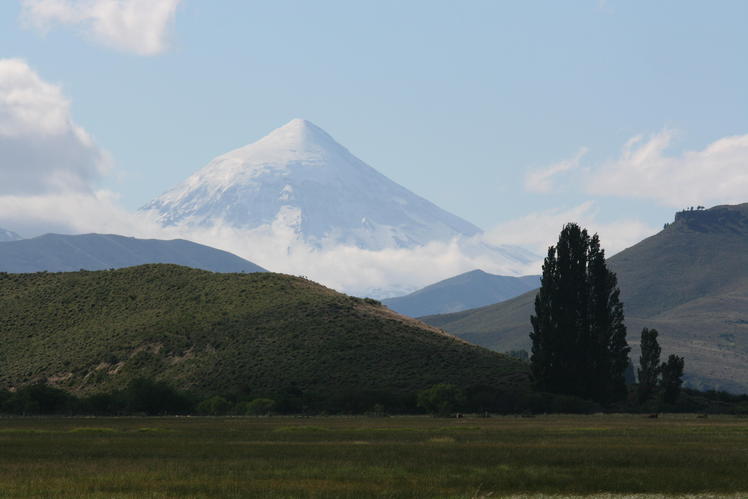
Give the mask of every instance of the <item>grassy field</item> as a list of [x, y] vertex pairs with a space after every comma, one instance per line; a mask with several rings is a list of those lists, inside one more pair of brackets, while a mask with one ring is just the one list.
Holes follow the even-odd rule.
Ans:
[[627, 496], [691, 494], [703, 498], [706, 494], [740, 497], [748, 496], [748, 419], [720, 417], [664, 416], [659, 419], [616, 416], [501, 417], [485, 419], [439, 419], [424, 417], [362, 418], [88, 418], [0, 419], [0, 496], [71, 497], [416, 497], [495, 497], [509, 495], [602, 495]]

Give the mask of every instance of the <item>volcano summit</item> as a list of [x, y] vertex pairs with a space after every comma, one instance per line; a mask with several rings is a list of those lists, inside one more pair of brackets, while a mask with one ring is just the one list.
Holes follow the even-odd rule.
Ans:
[[220, 224], [237, 229], [252, 229], [279, 224], [292, 230], [308, 244], [317, 247], [343, 244], [371, 250], [420, 246], [432, 241], [447, 241], [456, 237], [469, 237], [482, 233], [478, 227], [440, 208], [387, 178], [357, 158], [320, 128], [306, 120], [296, 119], [254, 143], [219, 156], [179, 185], [144, 206], [141, 210], [152, 211], [163, 226], [184, 225], [196, 227], [212, 227]]

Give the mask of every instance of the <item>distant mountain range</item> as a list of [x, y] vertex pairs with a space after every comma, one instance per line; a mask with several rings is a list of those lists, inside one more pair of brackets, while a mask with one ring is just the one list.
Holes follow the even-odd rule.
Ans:
[[484, 306], [510, 299], [539, 286], [539, 276], [530, 276], [516, 277], [496, 275], [479, 270], [474, 270], [433, 284], [404, 296], [382, 300], [383, 303], [396, 312], [413, 317], [437, 314], [451, 313]]
[[230, 393], [270, 397], [291, 393], [311, 405], [317, 399], [357, 400], [375, 392], [396, 400], [412, 399], [415, 393], [438, 383], [451, 383], [464, 388], [476, 386], [509, 391], [526, 391], [530, 386], [527, 366], [506, 356], [470, 344], [413, 319], [401, 316], [373, 301], [346, 296], [302, 278], [272, 273], [218, 274], [161, 263], [110, 271], [0, 275], [0, 390], [43, 382], [80, 394], [125, 387], [135, 377], [150, 377], [201, 394]]
[[78, 235], [47, 234], [36, 238], [0, 242], [0, 272], [19, 273], [44, 271], [59, 272], [86, 270], [100, 270], [127, 267], [149, 263], [171, 263], [216, 272], [264, 272], [264, 269], [253, 263], [227, 252], [185, 240], [168, 240], [140, 239], [115, 235], [94, 234]]
[[[482, 233], [481, 229], [397, 184], [360, 160], [319, 127], [306, 120], [296, 119], [256, 142], [219, 156], [180, 184], [141, 208], [164, 226], [212, 227], [227, 226], [236, 229], [278, 231], [295, 237], [314, 247], [353, 246], [374, 251], [389, 248], [411, 248], [437, 241], [448, 242], [454, 239], [469, 239]], [[520, 248], [481, 244], [475, 247], [511, 269], [519, 269], [538, 259], [535, 255]]]
[[[686, 379], [696, 387], [723, 389], [738, 392], [748, 392], [748, 203], [734, 206], [718, 206], [710, 209], [678, 212], [673, 223], [659, 233], [609, 258], [609, 266], [617, 273], [625, 310], [629, 342], [634, 348], [632, 360], [638, 363], [638, 343], [642, 327], [657, 328], [663, 354], [675, 353], [686, 357]], [[425, 322], [444, 329], [469, 341], [501, 351], [529, 348], [530, 317], [536, 292], [532, 291], [496, 305], [445, 315], [435, 315], [422, 318]]]
[[14, 232], [10, 231], [6, 229], [0, 228], [0, 242], [11, 241], [19, 240], [22, 239], [19, 235]]

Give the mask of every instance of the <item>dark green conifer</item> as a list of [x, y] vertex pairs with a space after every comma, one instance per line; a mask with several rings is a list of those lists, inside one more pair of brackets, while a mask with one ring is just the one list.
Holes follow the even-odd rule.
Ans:
[[600, 247], [599, 237], [595, 234], [590, 241], [588, 261], [590, 332], [588, 343], [590, 351], [586, 360], [591, 373], [589, 393], [591, 397], [602, 402], [624, 399], [626, 394], [625, 372], [630, 363], [628, 355], [630, 349], [627, 344], [623, 308], [615, 274], [607, 269], [604, 252]]
[[550, 247], [544, 263], [540, 289], [535, 301], [535, 314], [531, 318], [533, 330], [530, 335], [532, 342], [531, 365], [536, 388], [543, 391], [573, 395], [592, 399], [603, 403], [623, 398], [626, 392], [624, 374], [629, 361], [622, 305], [620, 301], [615, 274], [608, 270], [598, 236], [589, 237], [588, 233], [575, 224], [568, 224], [562, 229], [557, 246]]
[[638, 387], [638, 398], [640, 404], [651, 398], [658, 385], [658, 382], [662, 367], [660, 364], [660, 359], [661, 349], [657, 340], [658, 333], [656, 329], [643, 328], [641, 335], [641, 355], [639, 361], [640, 366], [637, 372], [639, 382]]
[[682, 379], [684, 367], [684, 358], [676, 355], [669, 355], [667, 362], [663, 363], [661, 367], [662, 377], [662, 395], [664, 403], [674, 404], [678, 399], [683, 381]]

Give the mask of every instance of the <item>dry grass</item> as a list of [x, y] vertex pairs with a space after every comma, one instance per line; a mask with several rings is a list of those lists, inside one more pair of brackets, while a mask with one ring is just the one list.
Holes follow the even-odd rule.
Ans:
[[688, 494], [692, 497], [745, 497], [748, 489], [748, 420], [727, 417], [704, 420], [691, 416], [666, 416], [655, 421], [633, 416], [550, 416], [534, 418], [502, 418], [449, 420], [418, 417], [378, 418], [191, 418], [1, 419], [0, 429], [0, 496], [54, 497], [394, 497], [667, 497]]

